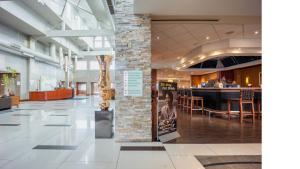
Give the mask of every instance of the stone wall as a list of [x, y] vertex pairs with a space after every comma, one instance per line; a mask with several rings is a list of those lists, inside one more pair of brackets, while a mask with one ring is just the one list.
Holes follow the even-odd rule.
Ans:
[[[147, 15], [133, 15], [134, 0], [116, 0], [115, 13], [116, 39], [116, 59], [115, 57], [116, 67], [115, 77], [116, 83], [116, 101], [115, 112], [116, 116], [115, 127], [115, 136], [117, 141], [152, 141], [151, 130], [152, 126], [151, 113], [151, 18]], [[124, 96], [123, 85], [124, 87], [123, 78], [123, 72], [127, 70], [139, 70], [143, 71], [143, 96], [139, 97], [132, 97]]]

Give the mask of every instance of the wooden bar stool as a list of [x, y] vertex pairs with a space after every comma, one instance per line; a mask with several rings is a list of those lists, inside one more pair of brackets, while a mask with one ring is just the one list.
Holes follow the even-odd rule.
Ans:
[[[229, 118], [229, 121], [232, 114], [231, 107], [231, 103], [234, 102], [238, 102], [239, 106], [239, 109], [240, 123], [243, 123], [244, 119], [244, 117], [249, 116], [253, 117], [252, 118], [252, 122], [255, 123], [255, 118], [254, 101], [254, 93], [253, 89], [241, 89], [240, 92], [240, 98], [236, 98], [228, 99], [228, 120]], [[251, 105], [251, 112], [247, 112], [243, 110], [243, 105]]]
[[180, 103], [180, 109], [183, 110], [185, 103], [185, 95], [183, 90], [180, 96], [180, 101], [181, 105]]
[[190, 107], [190, 100], [191, 100], [190, 96], [190, 92], [186, 89], [184, 91], [184, 101], [183, 108], [182, 108], [184, 112], [185, 110], [188, 111]]
[[257, 105], [256, 103], [257, 107], [257, 118], [260, 119], [262, 118], [261, 105], [261, 100], [257, 100]]
[[177, 107], [179, 107], [180, 108], [182, 103], [181, 102], [181, 90], [178, 90], [177, 97]]
[[191, 115], [192, 117], [193, 111], [201, 110], [201, 113], [203, 116], [204, 112], [204, 108], [203, 97], [193, 96], [191, 98]]

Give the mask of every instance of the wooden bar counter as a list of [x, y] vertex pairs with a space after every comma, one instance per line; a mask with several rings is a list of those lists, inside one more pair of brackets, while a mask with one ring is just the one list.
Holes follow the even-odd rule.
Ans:
[[[190, 91], [191, 91], [193, 96], [197, 96], [205, 98], [204, 99], [204, 107], [207, 108], [215, 110], [227, 111], [227, 100], [230, 99], [235, 98], [239, 98], [240, 96], [240, 92], [242, 88], [193, 88], [191, 89], [186, 89]], [[254, 90], [254, 100], [255, 104], [260, 103], [261, 103], [261, 88], [250, 88]], [[233, 111], [234, 110], [238, 110], [238, 106], [235, 102], [232, 106]]]
[[53, 100], [57, 100], [68, 99], [73, 97], [73, 89], [67, 89], [62, 88], [52, 91], [33, 91], [29, 92], [29, 100], [32, 101], [42, 101]]

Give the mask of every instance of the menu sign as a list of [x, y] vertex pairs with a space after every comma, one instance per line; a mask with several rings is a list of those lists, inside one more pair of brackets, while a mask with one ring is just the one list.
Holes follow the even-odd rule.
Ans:
[[133, 96], [137, 97], [138, 96], [142, 96], [143, 92], [143, 76], [142, 71], [138, 71], [134, 70], [136, 71], [124, 71], [124, 96]]
[[159, 82], [158, 89], [159, 94], [158, 103], [158, 137], [162, 142], [162, 136], [167, 135], [173, 133], [177, 131], [177, 113], [175, 101], [176, 101], [177, 85], [177, 83], [167, 82]]

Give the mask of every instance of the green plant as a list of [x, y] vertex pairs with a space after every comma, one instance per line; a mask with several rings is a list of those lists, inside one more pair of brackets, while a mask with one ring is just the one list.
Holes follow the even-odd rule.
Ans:
[[3, 74], [2, 79], [2, 84], [6, 87], [10, 86], [9, 85], [9, 79], [10, 81], [8, 74]]
[[15, 79], [17, 78], [17, 71], [14, 69], [10, 67], [6, 67], [7, 71], [11, 73], [12, 74], [12, 78]]
[[2, 83], [7, 90], [9, 94], [10, 95], [14, 95], [13, 91], [14, 90], [9, 88], [12, 86], [14, 86], [15, 82], [15, 81], [17, 78], [17, 71], [14, 69], [10, 67], [6, 67], [6, 70], [9, 72], [4, 74], [3, 73], [2, 80], [1, 79]]

